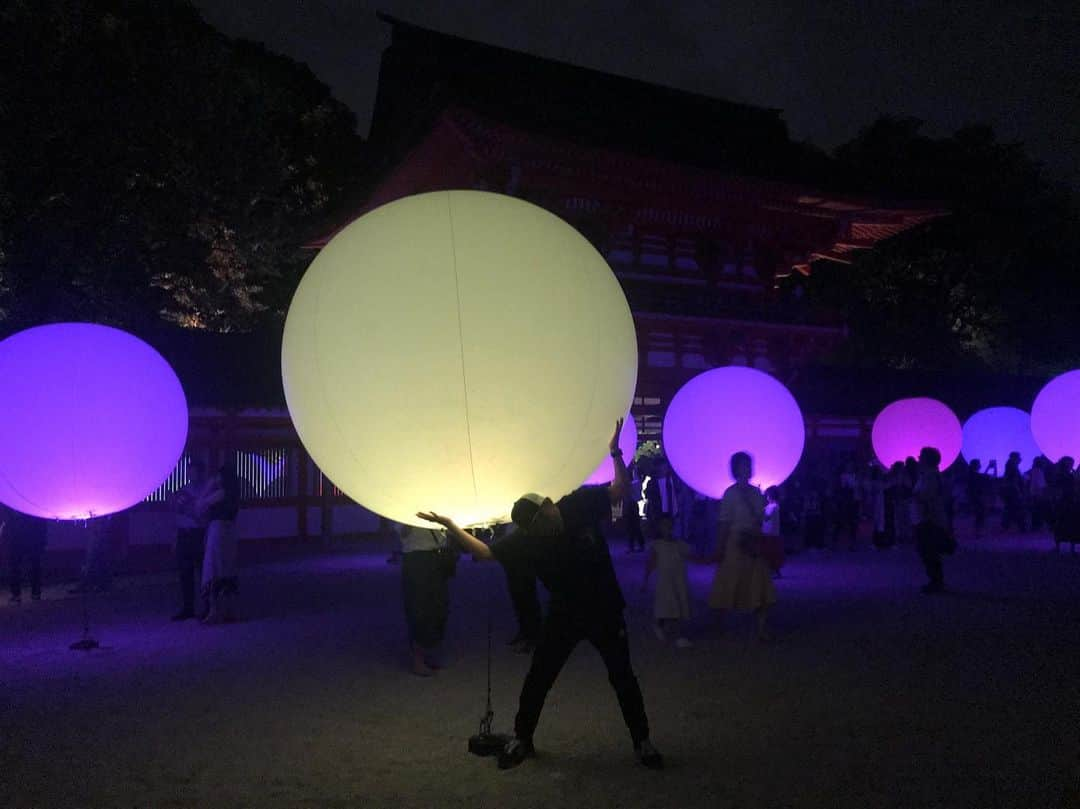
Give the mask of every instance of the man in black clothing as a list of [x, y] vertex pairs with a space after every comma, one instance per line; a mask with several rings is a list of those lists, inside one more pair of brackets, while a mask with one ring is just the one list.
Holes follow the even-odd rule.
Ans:
[[623, 612], [625, 604], [601, 529], [602, 522], [610, 520], [611, 506], [624, 498], [629, 477], [617, 443], [623, 420], [619, 421], [609, 445], [616, 472], [611, 486], [579, 488], [556, 502], [536, 494], [526, 494], [514, 504], [511, 517], [518, 531], [490, 547], [462, 529], [449, 518], [433, 513], [418, 513], [419, 517], [444, 526], [460, 545], [476, 559], [494, 559], [505, 566], [531, 570], [551, 594], [548, 613], [521, 692], [513, 737], [499, 757], [500, 769], [517, 766], [534, 753], [533, 736], [546, 696], [577, 643], [587, 639], [601, 654], [627, 724], [638, 760], [647, 767], [662, 768], [662, 758], [649, 739], [649, 730], [640, 689], [631, 665]]

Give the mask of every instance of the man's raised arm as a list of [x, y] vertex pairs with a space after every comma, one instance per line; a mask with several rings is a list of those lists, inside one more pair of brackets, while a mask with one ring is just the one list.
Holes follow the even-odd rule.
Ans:
[[474, 559], [483, 560], [492, 560], [494, 556], [489, 546], [455, 524], [452, 519], [432, 512], [418, 512], [416, 516], [427, 521], [442, 525], [447, 531], [448, 535], [452, 536], [465, 553], [469, 553]]
[[619, 438], [624, 421], [620, 418], [616, 423], [615, 431], [609, 443], [609, 451], [612, 457], [614, 469], [614, 477], [609, 487], [610, 501], [612, 505], [623, 502], [629, 490], [629, 473], [618, 444]]

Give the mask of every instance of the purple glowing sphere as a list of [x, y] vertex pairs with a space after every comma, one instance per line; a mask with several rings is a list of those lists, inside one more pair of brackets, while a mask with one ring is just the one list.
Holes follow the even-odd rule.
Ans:
[[968, 461], [979, 459], [984, 472], [991, 461], [996, 461], [998, 473], [1002, 474], [1010, 452], [1019, 452], [1021, 456], [1020, 468], [1023, 473], [1030, 469], [1035, 457], [1041, 453], [1031, 432], [1031, 418], [1027, 412], [1014, 407], [994, 407], [981, 410], [969, 417], [962, 427], [962, 455]]
[[805, 425], [799, 405], [784, 385], [764, 372], [741, 366], [727, 366], [706, 371], [687, 382], [674, 396], [665, 415], [662, 435], [664, 452], [679, 478], [700, 494], [718, 499], [733, 482], [730, 473], [730, 458], [735, 452], [746, 451], [754, 458], [753, 482], [764, 487], [781, 483], [793, 472], [801, 457], [805, 441]]
[[[626, 463], [630, 463], [637, 450], [637, 432], [636, 423], [632, 415], [627, 414], [619, 437], [618, 445], [623, 454], [623, 458]], [[599, 465], [585, 481], [583, 485], [600, 485], [610, 483], [614, 477], [614, 464], [611, 456], [606, 456]]]
[[153, 348], [130, 334], [110, 327], [84, 323], [64, 323], [31, 328], [0, 341], [0, 502], [24, 513], [50, 519], [86, 519], [118, 512], [140, 502], [163, 482], [176, 465], [187, 439], [188, 413], [184, 392], [172, 368]]
[[1042, 453], [1054, 463], [1064, 456], [1080, 459], [1080, 370], [1072, 370], [1053, 379], [1043, 387], [1035, 399], [1031, 413], [1031, 430]]
[[962, 442], [962, 430], [959, 420], [950, 408], [942, 402], [929, 398], [911, 398], [896, 401], [885, 407], [874, 420], [872, 431], [872, 444], [878, 460], [886, 467], [910, 457], [918, 457], [922, 447], [935, 447], [941, 453], [941, 468], [946, 469], [959, 455]]

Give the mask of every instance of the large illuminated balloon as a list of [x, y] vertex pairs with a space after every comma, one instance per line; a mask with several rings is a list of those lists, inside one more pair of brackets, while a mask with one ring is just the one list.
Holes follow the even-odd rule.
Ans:
[[[637, 432], [636, 423], [632, 415], [627, 414], [619, 437], [618, 445], [623, 454], [624, 463], [631, 463], [637, 449]], [[614, 463], [606, 447], [602, 450], [606, 455], [599, 465], [585, 481], [585, 485], [598, 485], [610, 483], [614, 477]]]
[[184, 392], [172, 368], [152, 347], [124, 331], [89, 323], [61, 323], [27, 329], [0, 342], [0, 501], [21, 512], [50, 519], [83, 519], [118, 512], [140, 502], [167, 478], [181, 455], [187, 438], [188, 412]]
[[1032, 407], [1031, 426], [1035, 440], [1044, 455], [1054, 463], [1064, 456], [1080, 459], [1080, 370], [1073, 370], [1052, 379], [1038, 394]]
[[805, 424], [798, 404], [784, 385], [766, 373], [742, 366], [729, 366], [706, 371], [690, 380], [675, 394], [665, 414], [662, 434], [664, 451], [675, 473], [696, 492], [718, 499], [733, 482], [730, 473], [730, 458], [736, 451], [747, 451], [754, 459], [753, 482], [764, 487], [781, 483], [792, 473], [800, 459], [805, 444]]
[[908, 457], [918, 457], [923, 447], [935, 447], [941, 454], [941, 468], [945, 469], [959, 456], [962, 442], [962, 430], [959, 420], [948, 406], [934, 399], [919, 397], [899, 400], [885, 407], [877, 416], [872, 427], [872, 442], [875, 453], [880, 463], [887, 467], [898, 461], [903, 461]]
[[1014, 407], [994, 407], [978, 411], [966, 420], [962, 429], [962, 455], [968, 461], [978, 458], [984, 471], [992, 460], [997, 462], [998, 475], [1003, 473], [1008, 456], [1015, 451], [1021, 454], [1021, 471], [1025, 472], [1031, 468], [1034, 458], [1041, 453], [1031, 433], [1031, 418], [1027, 412]]
[[507, 520], [512, 503], [524, 492], [535, 491], [557, 498], [580, 484], [602, 456], [616, 421], [628, 411], [636, 385], [637, 357], [635, 329], [624, 294], [605, 260], [578, 232], [553, 214], [522, 200], [485, 192], [453, 191], [417, 195], [382, 206], [347, 226], [321, 251], [303, 277], [287, 315], [282, 354], [284, 388], [290, 413], [303, 443], [321, 470], [352, 498], [374, 512], [403, 523], [423, 525], [414, 513], [433, 509], [469, 526]]

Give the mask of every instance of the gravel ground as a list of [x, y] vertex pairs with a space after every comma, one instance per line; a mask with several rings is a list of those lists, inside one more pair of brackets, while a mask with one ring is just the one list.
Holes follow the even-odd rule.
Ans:
[[[628, 738], [598, 655], [585, 644], [575, 652], [550, 696], [537, 735], [538, 757], [509, 773], [465, 752], [483, 710], [487, 614], [494, 614], [494, 702], [499, 729], [509, 728], [528, 660], [502, 646], [515, 629], [500, 569], [464, 560], [452, 585], [452, 611], [445, 653], [447, 668], [430, 681], [407, 673], [398, 568], [386, 564], [384, 548], [362, 544], [243, 570], [241, 622], [220, 628], [169, 622], [176, 588], [166, 575], [119, 580], [113, 592], [91, 598], [92, 631], [103, 647], [87, 654], [67, 649], [81, 634], [80, 600], [51, 587], [44, 601], [0, 608], [0, 799], [5, 807], [711, 807], [1080, 807], [1080, 555], [1055, 554], [1047, 537], [1005, 537], [962, 548], [947, 564], [951, 594], [922, 597], [920, 567], [912, 549], [821, 552], [793, 557], [779, 582], [773, 644], [752, 641], [748, 616], [718, 632], [700, 605], [690, 651], [661, 645], [649, 630], [650, 596], [638, 590], [643, 558], [614, 548], [627, 599], [632, 651], [657, 745], [669, 764], [660, 774], [635, 766]], [[701, 605], [711, 570], [695, 566], [691, 585]]]

